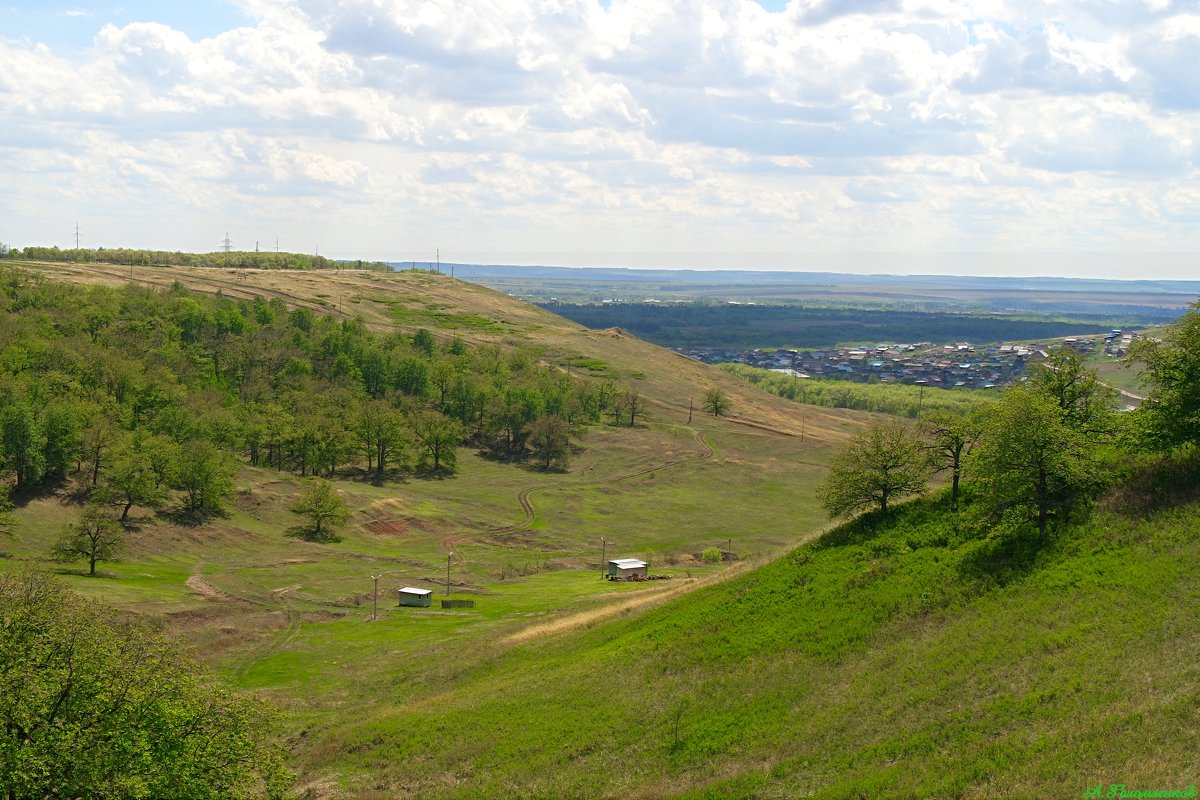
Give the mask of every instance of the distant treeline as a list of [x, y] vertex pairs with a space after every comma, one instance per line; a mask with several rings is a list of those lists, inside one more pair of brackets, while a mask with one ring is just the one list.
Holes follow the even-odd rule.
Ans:
[[816, 348], [859, 343], [968, 342], [979, 343], [1040, 339], [1077, 334], [1108, 332], [1110, 325], [951, 313], [853, 309], [791, 305], [667, 304], [627, 304], [594, 305], [548, 304], [544, 308], [593, 329], [619, 327], [649, 341], [668, 347], [719, 347], [733, 350], [766, 347]]
[[0, 257], [7, 259], [64, 263], [97, 263], [142, 266], [175, 266], [243, 269], [356, 269], [391, 272], [393, 267], [381, 262], [332, 260], [321, 256], [282, 252], [231, 252], [193, 253], [121, 248], [73, 249], [31, 246], [23, 249], [13, 249], [0, 253]]
[[915, 418], [927, 413], [938, 411], [963, 413], [982, 402], [999, 397], [999, 392], [964, 389], [955, 390], [898, 384], [862, 384], [839, 380], [801, 379], [766, 369], [741, 364], [727, 363], [718, 366], [723, 370], [773, 394], [801, 403], [834, 408], [845, 408]]

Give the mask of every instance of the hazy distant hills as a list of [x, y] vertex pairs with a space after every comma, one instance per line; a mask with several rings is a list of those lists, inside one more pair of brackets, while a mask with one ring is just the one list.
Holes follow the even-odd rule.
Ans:
[[[613, 267], [576, 267], [441, 263], [441, 270], [462, 279], [496, 278], [540, 280], [580, 280], [592, 282], [658, 282], [688, 284], [743, 285], [788, 283], [814, 285], [910, 286], [1013, 291], [1039, 291], [1164, 293], [1200, 296], [1200, 281], [1087, 279], [1083, 278], [862, 274], [827, 272], [728, 270], [649, 269]], [[391, 262], [396, 269], [429, 268], [426, 262]]]

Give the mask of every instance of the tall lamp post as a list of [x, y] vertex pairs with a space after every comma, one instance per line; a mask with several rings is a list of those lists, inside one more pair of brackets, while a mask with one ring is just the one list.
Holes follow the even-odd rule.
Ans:
[[601, 564], [602, 578], [604, 577], [606, 570], [606, 548], [607, 542], [604, 537], [600, 537], [602, 544], [602, 555]]
[[448, 596], [450, 593], [450, 578], [451, 560], [453, 556], [453, 552], [449, 552], [447, 556], [446, 588], [446, 595]]

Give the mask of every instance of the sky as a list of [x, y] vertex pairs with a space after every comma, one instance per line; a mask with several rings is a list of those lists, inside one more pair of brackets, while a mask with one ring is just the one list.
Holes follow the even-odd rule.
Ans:
[[82, 246], [216, 251], [227, 233], [237, 249], [279, 249], [364, 259], [684, 268], [834, 269], [861, 272], [1045, 275], [1126, 278], [1200, 278], [1200, 5], [1194, 0], [515, 0], [81, 0], [0, 2], [0, 243], [72, 246], [77, 222]]

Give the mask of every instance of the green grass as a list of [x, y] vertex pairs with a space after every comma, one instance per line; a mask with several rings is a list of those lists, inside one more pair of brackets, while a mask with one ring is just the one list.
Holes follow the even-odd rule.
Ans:
[[1198, 727], [1192, 690], [1200, 676], [1200, 621], [1191, 610], [1200, 599], [1194, 506], [1165, 512], [1145, 521], [1105, 512], [1038, 549], [967, 537], [936, 502], [921, 501], [902, 508], [891, 525], [858, 523], [763, 568], [640, 614], [540, 641], [494, 649], [468, 667], [427, 664], [415, 688], [398, 689], [396, 703], [320, 734], [307, 755], [352, 791], [405, 789], [425, 797], [553, 796], [820, 797], [1072, 796], [1099, 782], [1186, 789], [1200, 764], [1191, 740]]

